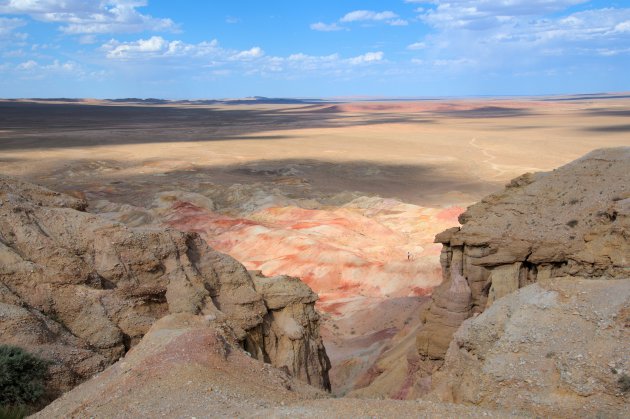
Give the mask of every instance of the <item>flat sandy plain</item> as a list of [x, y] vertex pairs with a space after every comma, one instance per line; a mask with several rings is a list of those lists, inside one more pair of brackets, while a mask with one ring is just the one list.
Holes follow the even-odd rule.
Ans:
[[[630, 94], [611, 94], [553, 97], [449, 100], [273, 103], [254, 101], [203, 103], [156, 103], [86, 100], [76, 101], [0, 100], [0, 172], [83, 197], [89, 200], [91, 209], [132, 225], [157, 223], [199, 232], [211, 245], [237, 258], [251, 269], [260, 269], [266, 274], [286, 273], [300, 276], [322, 296], [325, 341], [333, 363], [332, 381], [339, 394], [351, 390], [386, 349], [398, 341], [413, 346], [413, 339], [404, 339], [417, 325], [418, 310], [433, 286], [439, 283], [439, 247], [431, 244], [434, 234], [457, 223], [456, 217], [463, 209], [522, 173], [553, 169], [597, 148], [630, 145]], [[405, 260], [409, 250], [414, 260]]]
[[0, 162], [2, 171], [60, 189], [88, 189], [89, 185], [123, 181], [120, 193], [133, 192], [133, 180], [166, 175], [166, 179], [154, 179], [157, 188], [169, 178], [188, 174], [205, 175], [214, 183], [256, 183], [275, 170], [294, 164], [301, 165], [306, 177], [314, 189], [327, 192], [353, 190], [395, 198], [414, 204], [442, 206], [454, 203], [469, 203], [496, 189], [510, 179], [527, 171], [548, 170], [568, 162], [595, 148], [630, 144], [630, 95], [612, 95], [492, 100], [435, 100], [416, 102], [376, 102], [305, 104], [271, 104], [161, 105], [91, 101], [70, 103], [56, 102], [0, 101]]

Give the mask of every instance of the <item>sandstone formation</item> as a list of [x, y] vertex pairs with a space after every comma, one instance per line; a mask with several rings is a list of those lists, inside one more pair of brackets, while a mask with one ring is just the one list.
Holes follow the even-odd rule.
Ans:
[[[548, 173], [526, 174], [512, 181], [503, 191], [487, 197], [460, 216], [461, 227], [451, 228], [437, 235], [436, 242], [444, 244], [441, 256], [443, 283], [434, 290], [431, 302], [421, 315], [422, 323], [417, 334], [415, 348], [408, 351], [404, 344], [397, 344], [377, 360], [370, 372], [364, 376], [364, 387], [351, 394], [368, 398], [384, 391], [392, 398], [412, 398], [424, 396], [435, 387], [445, 387], [439, 382], [444, 374], [439, 372], [454, 334], [466, 319], [477, 316], [496, 302], [528, 285], [563, 277], [575, 278], [576, 284], [588, 280], [610, 279], [609, 287], [629, 287], [630, 269], [628, 258], [630, 254], [630, 148], [597, 150], [572, 163]], [[464, 373], [451, 363], [449, 377], [452, 384]], [[448, 392], [447, 400], [460, 400], [461, 385]], [[505, 386], [505, 400], [519, 393], [519, 387]], [[611, 345], [628, 344], [626, 335], [620, 334], [617, 341], [605, 341]], [[591, 340], [596, 338], [587, 326], [577, 329]], [[503, 332], [495, 330], [497, 325], [491, 321], [485, 326], [498, 336]], [[475, 335], [471, 335], [463, 346], [474, 346]], [[549, 322], [553, 322], [557, 312], [548, 311]], [[582, 308], [592, 313], [598, 305]], [[484, 322], [481, 317], [471, 321], [478, 325]], [[606, 377], [607, 385], [610, 391], [610, 377]], [[551, 372], [538, 370], [541, 376]], [[526, 307], [519, 310], [526, 317]], [[567, 323], [572, 331], [577, 325]], [[456, 365], [463, 369], [465, 361]], [[558, 316], [557, 321], [562, 324], [563, 319]], [[604, 289], [607, 282], [598, 285]], [[541, 365], [549, 362], [542, 358]], [[470, 386], [475, 382], [471, 375]]]
[[[278, 191], [269, 191], [233, 184], [230, 188], [215, 187], [207, 189], [204, 193], [215, 198], [205, 204], [196, 195], [171, 192], [162, 194], [152, 202], [154, 217], [169, 226], [184, 231], [197, 231], [212, 246], [235, 257], [250, 269], [261, 270], [266, 276], [288, 274], [299, 277], [322, 297], [321, 308], [327, 312], [328, 302], [339, 306], [339, 300], [352, 297], [421, 296], [430, 292], [431, 288], [439, 284], [439, 267], [437, 260], [440, 248], [432, 242], [435, 234], [455, 222], [462, 209], [455, 207], [447, 208], [427, 208], [378, 197], [363, 197], [350, 200], [339, 208], [329, 206], [326, 199], [290, 200]], [[137, 218], [136, 211], [122, 210], [131, 219]]]
[[255, 357], [285, 369], [289, 373], [321, 388], [329, 388], [328, 373], [330, 366], [319, 334], [318, 317], [314, 309], [316, 297], [307, 286], [290, 277], [266, 278], [251, 274], [237, 261], [212, 249], [195, 233], [186, 233], [155, 227], [131, 228], [85, 211], [87, 202], [10, 178], [0, 176], [0, 343], [19, 345], [52, 360], [52, 387], [58, 391], [65, 391], [113, 363], [139, 342], [155, 321], [168, 314], [186, 313], [214, 319], [227, 327], [235, 340]]
[[70, 391], [36, 414], [35, 418], [142, 417], [240, 417], [266, 407], [293, 402], [307, 398], [324, 398], [327, 394], [289, 376], [282, 371], [249, 357], [233, 339], [231, 331], [211, 316], [200, 316], [187, 313], [179, 313], [166, 316], [154, 323], [141, 342], [127, 353], [124, 358], [93, 378]]
[[460, 216], [461, 228], [452, 228], [438, 235], [435, 241], [444, 244], [441, 259], [444, 281], [436, 290], [422, 318], [424, 325], [417, 337], [418, 362], [408, 364], [415, 380], [413, 395], [424, 394], [433, 388], [433, 398], [489, 407], [510, 407], [532, 411], [538, 415], [578, 416], [588, 413], [607, 417], [628, 416], [627, 394], [622, 392], [616, 381], [628, 371], [630, 338], [627, 331], [630, 300], [630, 147], [598, 150], [551, 172], [524, 175], [512, 181], [504, 191], [487, 197]]
[[554, 171], [523, 175], [513, 180], [504, 191], [491, 195], [471, 207], [459, 217], [462, 228], [451, 228], [436, 236], [436, 241], [443, 244], [441, 259], [444, 281], [433, 294], [433, 300], [423, 319], [425, 326], [417, 338], [418, 352], [425, 359], [442, 361], [454, 332], [466, 318], [482, 312], [496, 300], [525, 286], [544, 279], [566, 276], [620, 279], [630, 277], [630, 147], [595, 150], [581, 158]]
[[624, 391], [618, 380], [630, 372], [630, 359], [628, 351], [630, 347], [630, 279], [585, 279], [577, 277], [566, 277], [541, 280], [498, 300], [480, 315], [464, 322], [455, 335], [446, 354], [445, 364], [433, 377], [435, 399], [485, 407], [517, 409], [539, 417], [594, 417], [613, 418], [630, 416], [630, 394]]
[[250, 332], [246, 341], [246, 348], [257, 352], [255, 358], [269, 361], [277, 368], [284, 370], [291, 375], [320, 388], [331, 390], [327, 372], [330, 368], [330, 363], [319, 334], [319, 316], [314, 307], [318, 296], [298, 278], [288, 276], [266, 277], [259, 272], [254, 272], [253, 277], [255, 289], [262, 297], [268, 310], [259, 329], [260, 333], [256, 335]]
[[201, 193], [186, 192], [174, 189], [159, 193], [142, 203], [143, 207], [114, 203], [101, 199], [90, 203], [91, 210], [131, 226], [160, 223], [182, 231], [198, 232], [205, 241], [215, 249], [233, 256], [249, 269], [262, 271], [267, 276], [286, 274], [298, 277], [316, 291], [320, 297], [316, 307], [323, 313], [322, 330], [331, 364], [330, 378], [334, 394], [343, 395], [358, 386], [383, 351], [393, 344], [392, 336], [412, 331], [406, 326], [415, 319], [427, 293], [440, 282], [439, 244], [433, 243], [434, 234], [455, 223], [463, 208], [428, 208], [379, 197], [358, 197], [356, 193], [328, 194], [306, 193], [299, 181], [303, 166], [290, 165], [280, 169], [252, 167], [248, 170], [268, 176], [281, 176], [284, 188], [258, 183], [251, 185], [234, 184], [227, 187], [207, 182], [195, 189]]
[[332, 399], [329, 394], [311, 387], [281, 371], [248, 356], [233, 341], [228, 330], [207, 317], [181, 313], [166, 316], [155, 323], [139, 344], [130, 350], [125, 357], [96, 376], [65, 394], [33, 417], [38, 418], [78, 418], [181, 417], [214, 418], [219, 417], [284, 418], [307, 417], [311, 418], [332, 417], [432, 418], [439, 417], [475, 418], [483, 416], [507, 418], [516, 417], [510, 410], [497, 410], [428, 401], [415, 401]]

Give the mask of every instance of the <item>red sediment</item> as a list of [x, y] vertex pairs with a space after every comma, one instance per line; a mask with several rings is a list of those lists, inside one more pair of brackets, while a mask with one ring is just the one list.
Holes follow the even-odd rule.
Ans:
[[370, 102], [354, 102], [335, 105], [326, 110], [333, 112], [360, 112], [369, 113], [374, 112], [417, 113], [423, 112], [432, 113], [439, 113], [465, 111], [473, 112], [478, 111], [482, 112], [490, 108], [500, 111], [504, 109], [508, 111], [516, 109], [541, 108], [545, 108], [558, 107], [558, 103], [537, 101], [499, 100], [490, 102], [486, 101], [473, 101], [463, 100], [454, 102], [428, 101], [388, 103]]
[[[381, 202], [373, 208], [304, 209], [295, 207], [272, 207], [260, 210], [244, 218], [216, 213], [187, 202], [175, 201], [165, 217], [168, 225], [183, 231], [198, 231], [209, 245], [236, 258], [249, 269], [261, 270], [267, 276], [286, 274], [299, 277], [316, 292], [323, 295], [318, 304], [321, 310], [342, 316], [349, 305], [338, 299], [358, 296], [380, 297], [386, 294], [394, 296], [428, 296], [433, 286], [440, 282], [441, 275], [437, 256], [441, 247], [432, 243], [434, 234], [453, 224], [463, 209], [456, 207], [441, 210], [403, 205], [394, 200]], [[413, 261], [406, 260], [409, 250], [414, 255]]]
[[321, 298], [317, 305], [317, 308], [327, 313], [328, 313], [336, 315], [340, 315], [344, 314], [342, 309], [346, 306], [346, 303], [341, 302], [325, 304], [321, 303]]
[[358, 389], [363, 388], [368, 386], [379, 376], [385, 371], [376, 365], [372, 365], [356, 382], [353, 389]]
[[463, 208], [455, 206], [443, 210], [438, 213], [436, 217], [440, 220], [447, 221], [451, 221], [457, 224], [459, 215], [463, 213], [466, 210]]
[[418, 287], [417, 286], [412, 288], [410, 294], [413, 296], [424, 296], [431, 295], [432, 291], [432, 288]]

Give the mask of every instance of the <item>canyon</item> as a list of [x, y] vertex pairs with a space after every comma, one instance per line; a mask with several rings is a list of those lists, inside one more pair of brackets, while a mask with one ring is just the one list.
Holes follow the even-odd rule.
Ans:
[[[604, 415], [622, 412], [624, 399], [608, 370], [628, 371], [621, 349], [629, 343], [622, 318], [628, 302], [627, 223], [627, 148], [588, 156], [553, 173], [518, 175], [558, 167], [599, 146], [627, 146], [622, 120], [629, 106], [626, 98], [607, 99], [458, 101], [429, 103], [355, 103], [290, 105], [158, 106], [88, 102], [79, 104], [4, 102], [2, 144], [3, 185], [3, 303], [11, 321], [2, 321], [3, 339], [40, 352], [48, 345], [56, 356], [56, 396], [113, 364], [98, 377], [112, 389], [143, 385], [147, 394], [158, 388], [131, 378], [148, 374], [154, 378], [171, 369], [197, 378], [164, 382], [163, 395], [190, 381], [211, 400], [227, 402], [223, 415], [243, 414], [255, 405], [274, 415], [324, 411], [331, 402], [324, 393], [303, 386], [302, 382], [353, 397], [411, 399], [429, 397], [416, 405], [366, 402], [367, 409], [403, 409], [457, 415], [491, 413], [508, 414], [531, 410], [526, 404], [542, 400], [535, 386], [546, 387], [515, 369], [511, 378], [495, 382], [505, 366], [496, 354], [516, 349], [509, 339], [524, 339], [513, 353], [532, 352], [530, 362], [548, 354], [549, 369], [560, 364], [559, 392], [583, 392]], [[539, 324], [567, 314], [567, 297], [583, 310], [596, 310], [598, 318], [584, 314], [582, 329], [609, 323], [605, 359], [590, 357], [587, 339], [573, 352], [540, 345], [541, 340], [504, 321], [507, 311], [541, 309]], [[217, 393], [219, 383], [192, 369], [221, 369], [226, 378], [233, 362], [236, 370], [268, 372], [267, 394]], [[48, 407], [56, 416], [77, 408], [76, 402], [94, 392], [91, 380]], [[192, 365], [168, 364], [183, 347], [179, 335], [192, 347], [214, 347], [212, 358], [189, 360]], [[570, 363], [595, 365], [588, 391]], [[577, 414], [571, 401], [553, 411], [541, 406], [536, 414]], [[149, 401], [135, 413], [169, 413], [168, 406], [150, 407]], [[362, 403], [340, 398], [329, 406], [357, 409]], [[511, 394], [531, 394], [514, 407], [508, 403]], [[151, 371], [147, 352], [153, 353], [161, 366]], [[512, 383], [534, 381], [528, 393]], [[606, 310], [592, 294], [614, 302]], [[125, 403], [120, 394], [112, 393], [111, 403]], [[508, 331], [490, 331], [487, 320]], [[470, 386], [478, 377], [484, 377], [479, 390]], [[444, 402], [467, 403], [466, 410]], [[57, 192], [26, 183], [17, 178], [43, 185]], [[504, 399], [480, 395], [490, 394], [506, 394]]]

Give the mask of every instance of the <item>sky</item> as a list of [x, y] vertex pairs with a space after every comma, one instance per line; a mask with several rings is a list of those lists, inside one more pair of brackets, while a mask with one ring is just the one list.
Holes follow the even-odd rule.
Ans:
[[257, 96], [310, 98], [361, 97], [412, 97], [557, 94], [630, 91], [630, 0], [379, 0], [0, 0], [0, 98], [38, 97], [209, 99]]

